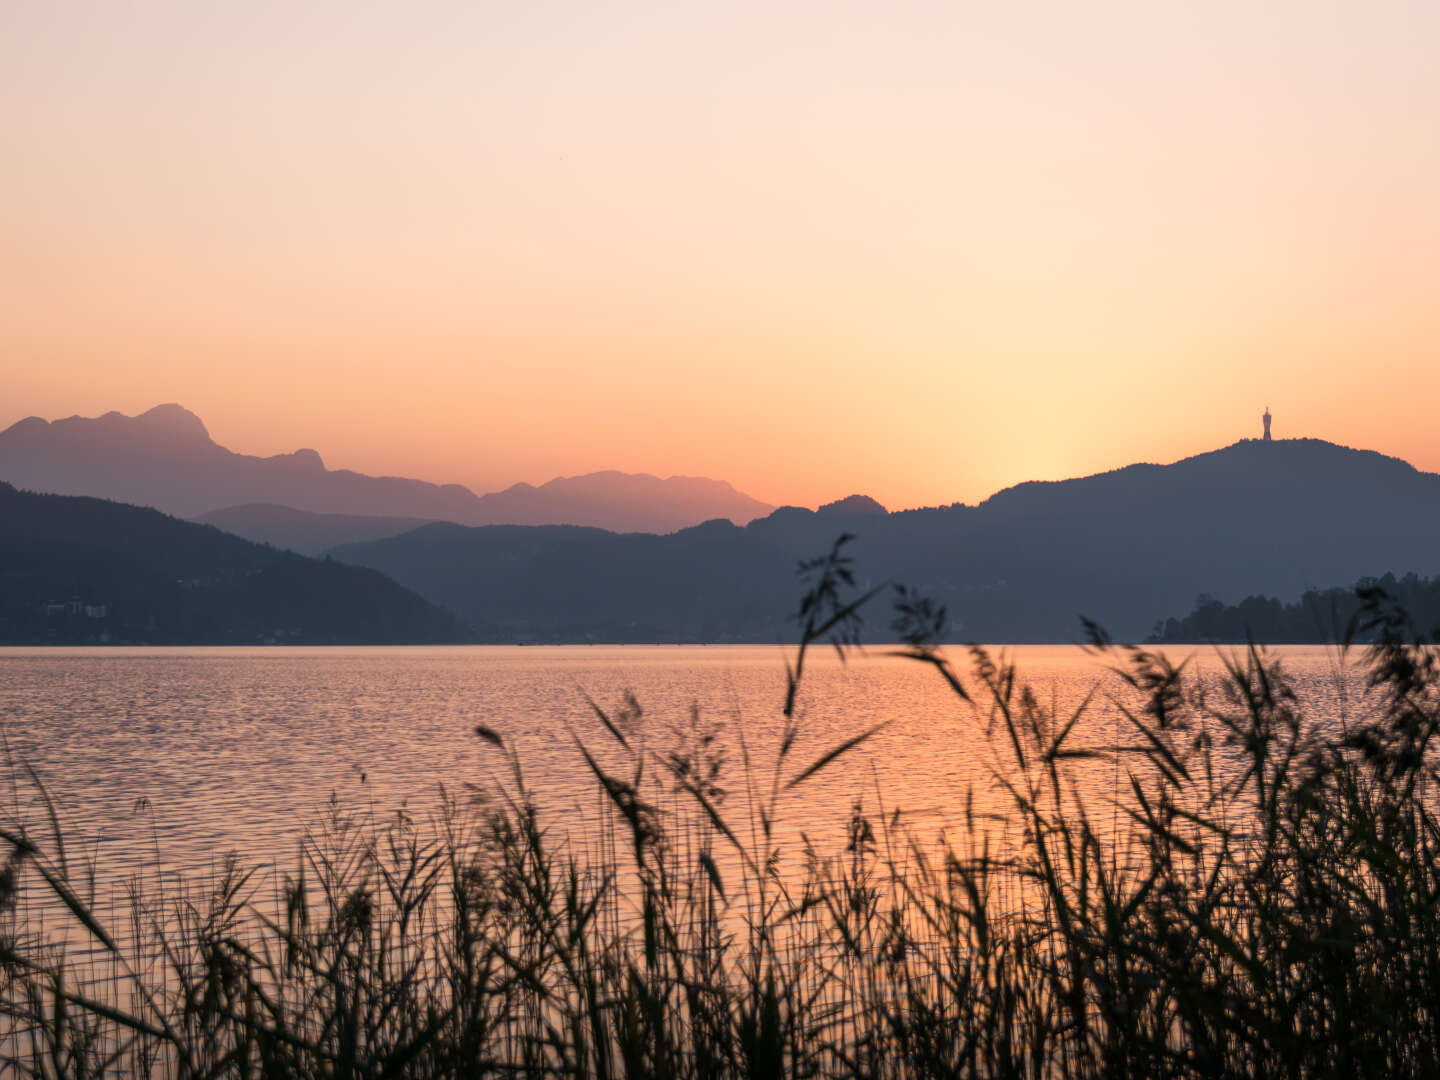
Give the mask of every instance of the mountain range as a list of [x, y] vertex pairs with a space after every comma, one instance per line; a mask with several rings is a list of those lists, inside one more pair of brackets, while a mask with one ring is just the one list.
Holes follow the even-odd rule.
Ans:
[[[1084, 615], [1131, 641], [1164, 632], [1163, 619], [1191, 610], [1198, 595], [1233, 600], [1256, 594], [1286, 596], [1389, 572], [1440, 573], [1440, 477], [1381, 454], [1313, 439], [1248, 440], [1166, 465], [1138, 464], [1089, 477], [1016, 485], [978, 503], [892, 513], [862, 494], [813, 510], [785, 506], [740, 525], [720, 514], [685, 528], [632, 531], [637, 515], [683, 504], [691, 518], [726, 500], [740, 520], [760, 505], [713, 481], [683, 481], [696, 500], [671, 500], [677, 481], [603, 473], [480, 497], [460, 487], [328, 470], [311, 451], [262, 459], [232, 453], [212, 441], [199, 419], [175, 405], [137, 416], [22, 422], [0, 434], [0, 480], [59, 492], [80, 487], [204, 516], [209, 523], [247, 538], [370, 568], [466, 621], [454, 634], [492, 641], [779, 641], [794, 637], [795, 567], [849, 532], [858, 582], [911, 584], [947, 607], [955, 639], [1003, 642], [1072, 640]], [[55, 550], [89, 551], [98, 538], [83, 532], [52, 537]], [[143, 577], [160, 589], [166, 573], [163, 545]], [[542, 523], [555, 514], [608, 522], [614, 527]], [[26, 557], [17, 552], [1, 573], [26, 575]], [[885, 639], [889, 616], [872, 615], [871, 638]], [[208, 536], [225, 536], [217, 528], [190, 524]], [[45, 556], [51, 574], [64, 560]], [[521, 522], [489, 525], [496, 516]], [[64, 592], [62, 576], [48, 590]]]
[[[947, 605], [954, 639], [996, 642], [1065, 641], [1079, 637], [1081, 616], [1095, 619], [1122, 640], [1142, 640], [1166, 617], [1190, 610], [1199, 593], [1238, 598], [1255, 593], [1284, 595], [1386, 572], [1440, 572], [1440, 478], [1392, 457], [1312, 439], [1248, 440], [1167, 465], [1139, 464], [1084, 478], [1016, 485], [978, 504], [887, 513], [870, 499], [853, 499], [812, 511], [787, 506], [742, 527], [718, 520], [666, 536], [624, 536], [592, 529], [485, 527], [432, 524], [392, 538], [335, 548], [335, 558], [380, 570], [465, 618], [489, 640], [578, 641], [780, 641], [795, 636], [796, 561], [826, 551], [839, 533], [851, 532], [858, 583], [904, 582]], [[885, 640], [889, 617], [875, 612], [870, 637]]]
[[[666, 478], [610, 471], [553, 480], [538, 487], [523, 483], [481, 496], [462, 486], [328, 469], [313, 448], [263, 458], [233, 452], [215, 442], [199, 417], [178, 405], [166, 404], [133, 417], [111, 412], [96, 418], [73, 417], [51, 422], [33, 416], [0, 431], [0, 479], [27, 490], [100, 497], [154, 508], [184, 518], [224, 511], [226, 526], [251, 539], [290, 547], [298, 518], [276, 514], [273, 507], [314, 514], [403, 519], [377, 527], [394, 535], [422, 521], [441, 520], [467, 524], [580, 524], [620, 531], [669, 532], [721, 516], [743, 524], [774, 509], [721, 481], [688, 477]], [[333, 542], [368, 538], [378, 525], [373, 520], [349, 535], [334, 521], [313, 526]]]
[[27, 493], [0, 482], [0, 644], [148, 643], [153, 644], [253, 644], [259, 642], [354, 644], [450, 642], [469, 639], [469, 631], [456, 618], [375, 571], [301, 556], [243, 540], [213, 527], [180, 520], [154, 510], [94, 498]]

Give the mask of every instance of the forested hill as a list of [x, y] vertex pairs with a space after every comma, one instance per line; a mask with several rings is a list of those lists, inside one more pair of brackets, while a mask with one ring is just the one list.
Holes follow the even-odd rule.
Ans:
[[213, 527], [179, 520], [148, 509], [93, 498], [26, 493], [0, 482], [0, 644], [150, 643], [154, 644], [343, 643], [430, 643], [466, 640], [469, 631], [454, 616], [374, 570], [300, 556], [234, 537]]
[[[1428, 575], [1440, 573], [1440, 477], [1386, 456], [1313, 439], [1247, 441], [1167, 465], [1139, 464], [1095, 476], [1012, 487], [979, 504], [889, 513], [871, 500], [853, 498], [817, 511], [785, 507], [742, 528], [720, 520], [667, 536], [626, 535], [580, 528], [468, 528], [436, 524], [385, 540], [336, 548], [337, 557], [381, 570], [425, 596], [491, 628], [496, 640], [573, 641], [777, 641], [793, 637], [797, 560], [825, 551], [840, 532], [855, 533], [856, 576], [863, 582], [901, 581], [920, 588], [950, 609], [954, 638], [995, 642], [1070, 641], [1080, 636], [1079, 616], [1091, 617], [1125, 640], [1145, 640], [1165, 617], [1188, 609], [1195, 596], [1298, 595], [1309, 586], [1351, 581], [1385, 567]], [[890, 619], [878, 610], [869, 621], [871, 640], [884, 639]]]
[[1231, 606], [1205, 594], [1198, 598], [1194, 610], [1183, 618], [1169, 618], [1155, 638], [1159, 643], [1242, 642], [1249, 640], [1265, 644], [1331, 644], [1343, 641], [1352, 620], [1362, 613], [1361, 590], [1377, 586], [1409, 616], [1417, 632], [1433, 635], [1440, 631], [1440, 577], [1422, 578], [1413, 572], [1397, 577], [1394, 573], [1360, 579], [1355, 586], [1306, 590], [1297, 601], [1286, 603], [1274, 597], [1253, 595]]

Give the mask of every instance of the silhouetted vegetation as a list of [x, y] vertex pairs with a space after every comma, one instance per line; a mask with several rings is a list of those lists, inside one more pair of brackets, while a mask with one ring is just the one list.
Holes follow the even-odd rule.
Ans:
[[0, 644], [73, 644], [142, 642], [154, 644], [353, 643], [411, 643], [464, 641], [470, 633], [456, 618], [372, 569], [313, 559], [242, 540], [210, 526], [181, 521], [152, 510], [97, 499], [26, 493], [0, 482]]
[[[52, 808], [6, 826], [10, 856], [0, 880], [7, 913], [0, 991], [10, 1066], [38, 1076], [958, 1077], [1429, 1076], [1440, 1067], [1440, 826], [1434, 741], [1440, 726], [1438, 658], [1379, 591], [1370, 594], [1357, 630], [1375, 638], [1363, 657], [1373, 708], [1331, 725], [1305, 715], [1278, 662], [1257, 645], [1231, 656], [1219, 691], [1151, 649], [1113, 646], [1092, 626], [1091, 645], [1135, 695], [1102, 726], [1053, 712], [1004, 658], [975, 647], [962, 668], [938, 646], [948, 629], [944, 607], [900, 589], [894, 629], [906, 655], [949, 684], [974, 739], [990, 738], [1004, 760], [993, 779], [1011, 803], [1003, 826], [954, 807], [964, 839], [938, 850], [884, 804], [854, 808], [844, 842], [790, 874], [777, 864], [778, 823], [814, 776], [864, 747], [873, 727], [828, 748], [807, 749], [795, 704], [811, 647], [851, 648], [860, 611], [853, 569], [842, 546], [808, 564], [800, 647], [788, 671], [774, 756], [728, 761], [700, 716], [675, 742], [648, 737], [640, 702], [598, 713], [608, 744], [576, 744], [609, 811], [600, 835], [566, 839], [539, 809], [505, 732], [478, 726], [475, 734], [506, 760], [510, 780], [471, 816], [457, 806], [430, 830], [404, 818], [366, 829], [338, 815], [271, 895], [232, 865], [202, 893], [137, 898], [125, 933], [94, 908]], [[68, 917], [69, 950], [37, 940], [35, 913], [46, 904]], [[1114, 804], [1086, 805], [1076, 776], [1100, 767], [1114, 774]]]
[[1182, 619], [1169, 618], [1151, 639], [1159, 643], [1194, 642], [1240, 642], [1249, 640], [1270, 644], [1336, 644], [1348, 639], [1365, 610], [1365, 598], [1372, 590], [1380, 589], [1409, 614], [1416, 625], [1440, 631], [1440, 578], [1422, 578], [1412, 572], [1398, 578], [1391, 572], [1379, 578], [1363, 578], [1352, 588], [1308, 589], [1296, 602], [1285, 604], [1277, 598], [1253, 595], [1234, 605], [1226, 605], [1206, 594], [1197, 598], [1195, 609]]

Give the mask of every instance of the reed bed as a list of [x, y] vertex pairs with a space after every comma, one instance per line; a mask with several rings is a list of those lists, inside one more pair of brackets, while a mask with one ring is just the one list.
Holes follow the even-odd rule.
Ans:
[[[796, 751], [807, 649], [855, 647], [864, 596], [852, 598], [849, 565], [840, 546], [807, 565], [799, 645], [784, 682], [782, 740], [767, 760], [722, 754], [716, 731], [699, 722], [665, 745], [640, 737], [640, 703], [596, 710], [608, 745], [575, 744], [605, 808], [604, 825], [576, 839], [543, 816], [503, 730], [475, 729], [505, 762], [506, 784], [449, 799], [431, 821], [333, 819], [300, 845], [294, 867], [265, 876], [229, 860], [211, 879], [132, 891], [121, 905], [95, 903], [93, 877], [65, 846], [60, 815], [31, 775], [39, 815], [14, 814], [0, 834], [8, 850], [0, 880], [0, 1068], [8, 1075], [46, 1077], [1172, 1077], [1433, 1076], [1440, 1072], [1440, 826], [1434, 741], [1440, 722], [1440, 675], [1434, 650], [1373, 590], [1355, 627], [1374, 706], [1337, 728], [1309, 721], [1275, 658], [1256, 646], [1229, 653], [1220, 691], [1153, 650], [1113, 645], [1091, 627], [1091, 648], [1126, 681], [1137, 704], [1115, 703], [1118, 737], [1096, 742], [1083, 710], [1057, 716], [1004, 659], [973, 647], [962, 664], [944, 652], [945, 611], [897, 589], [895, 632], [903, 655], [934, 669], [1004, 761], [993, 779], [1010, 801], [1005, 827], [956, 806], [957, 840], [936, 848], [879, 799], [853, 810], [841, 844], [809, 847], [802, 868], [781, 869], [776, 835], [783, 810], [817, 774], [865, 748], [872, 727], [812, 757]], [[1088, 806], [1075, 776], [1101, 766], [1114, 772], [1115, 798]]]

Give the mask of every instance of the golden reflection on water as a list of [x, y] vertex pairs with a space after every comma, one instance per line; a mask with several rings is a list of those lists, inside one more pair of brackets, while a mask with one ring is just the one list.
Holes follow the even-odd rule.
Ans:
[[[607, 768], [622, 769], [623, 757], [585, 699], [611, 709], [632, 692], [645, 712], [629, 731], [634, 742], [668, 748], [695, 723], [716, 730], [725, 762], [720, 778], [726, 813], [747, 822], [751, 788], [768, 788], [782, 721], [785, 651], [775, 647], [605, 647], [283, 648], [0, 650], [0, 714], [11, 759], [32, 766], [52, 793], [73, 848], [94, 857], [102, 875], [118, 881], [139, 870], [208, 871], [229, 851], [248, 863], [293, 864], [298, 838], [334, 805], [382, 821], [402, 812], [422, 819], [436, 808], [441, 787], [454, 794], [507, 782], [505, 756], [473, 733], [477, 723], [494, 730], [518, 749], [527, 781], [551, 826], [584, 844], [602, 808], [595, 783], [574, 742], [578, 736]], [[957, 700], [930, 669], [875, 648], [842, 664], [831, 651], [812, 652], [800, 701], [800, 734], [782, 772], [788, 778], [838, 743], [882, 721], [888, 725], [864, 746], [787, 793], [775, 833], [783, 852], [798, 858], [807, 838], [825, 850], [841, 848], [853, 805], [889, 820], [897, 812], [922, 842], [954, 834], [967, 800], [1003, 845], [1006, 800], [995, 778], [1005, 767], [1004, 747], [985, 736], [986, 715]], [[1065, 716], [1094, 694], [1075, 736], [1077, 744], [1113, 744], [1124, 729], [1114, 702], [1126, 702], [1125, 689], [1099, 659], [1076, 647], [1028, 646], [1005, 649], [1041, 705]], [[1330, 647], [1288, 647], [1277, 650], [1312, 716], [1333, 724], [1362, 703], [1361, 676]], [[1104, 807], [1120, 779], [1113, 765], [1076, 769], [1087, 804]], [[1172, 649], [1206, 680], [1224, 670], [1216, 649]], [[969, 670], [963, 647], [949, 650], [962, 671]]]

